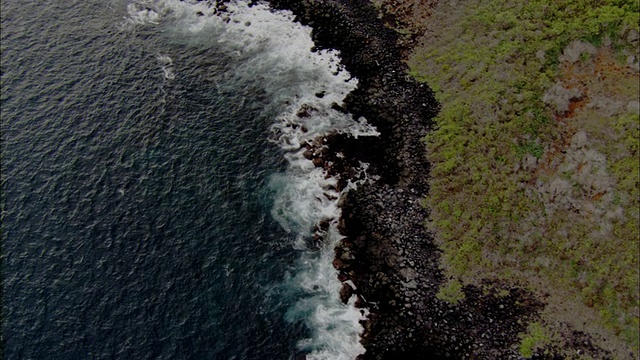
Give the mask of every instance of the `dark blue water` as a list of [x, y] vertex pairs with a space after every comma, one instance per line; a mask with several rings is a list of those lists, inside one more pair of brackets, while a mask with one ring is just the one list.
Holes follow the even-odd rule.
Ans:
[[2, 3], [2, 30], [2, 251], [4, 352], [7, 359], [288, 359], [298, 351], [297, 342], [311, 333], [302, 321], [286, 321], [284, 315], [297, 299], [281, 284], [300, 255], [290, 244], [293, 235], [284, 231], [270, 215], [276, 191], [269, 187], [270, 176], [286, 169], [282, 149], [268, 141], [273, 118], [285, 106], [255, 80], [238, 86], [236, 72], [242, 61], [215, 47], [215, 43], [168, 34], [168, 28], [126, 25], [127, 1], [51, 1]]

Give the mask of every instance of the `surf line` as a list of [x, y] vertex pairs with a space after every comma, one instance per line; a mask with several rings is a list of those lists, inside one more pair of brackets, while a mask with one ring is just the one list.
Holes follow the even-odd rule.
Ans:
[[[298, 346], [308, 359], [345, 360], [353, 359], [365, 351], [359, 340], [363, 330], [360, 322], [366, 319], [368, 309], [355, 307], [356, 295], [352, 295], [345, 304], [340, 300], [340, 290], [344, 285], [339, 279], [339, 272], [334, 266], [335, 248], [343, 238], [337, 229], [341, 211], [338, 205], [340, 198], [363, 182], [372, 180], [366, 174], [366, 164], [360, 164], [353, 179], [340, 179], [340, 174], [330, 174], [333, 161], [319, 161], [318, 155], [327, 149], [326, 139], [337, 135], [353, 137], [380, 135], [364, 118], [356, 119], [340, 110], [346, 95], [356, 88], [358, 81], [340, 66], [340, 54], [334, 50], [312, 51], [311, 28], [295, 22], [292, 12], [271, 9], [266, 3], [162, 0], [148, 1], [133, 1], [127, 8], [128, 16], [122, 27], [164, 26], [163, 31], [175, 38], [188, 39], [190, 46], [208, 46], [224, 52], [234, 62], [233, 75], [240, 86], [247, 83], [258, 84], [279, 112], [270, 126], [272, 142], [283, 149], [288, 166], [285, 172], [271, 176], [270, 185], [276, 193], [271, 215], [290, 235], [291, 245], [301, 252], [293, 274], [286, 282], [298, 296], [284, 318], [292, 322], [304, 321], [311, 336], [299, 341]], [[166, 58], [159, 58], [166, 78]], [[171, 72], [172, 79], [179, 75]]]

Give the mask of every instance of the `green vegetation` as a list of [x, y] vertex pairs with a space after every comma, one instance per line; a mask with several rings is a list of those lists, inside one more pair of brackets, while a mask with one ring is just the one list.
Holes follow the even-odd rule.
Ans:
[[534, 351], [538, 348], [540, 348], [549, 343], [549, 336], [546, 330], [540, 323], [535, 322], [531, 324], [530, 323], [527, 334], [522, 337], [520, 347], [520, 353], [523, 357], [528, 358], [532, 358]]
[[447, 302], [451, 304], [455, 304], [464, 299], [465, 296], [462, 290], [462, 285], [459, 281], [455, 280], [451, 280], [441, 287], [436, 295], [437, 298], [443, 301]]
[[[637, 70], [627, 65], [627, 58], [640, 58], [637, 41], [639, 6], [637, 1], [599, 1], [577, 0], [543, 1], [476, 0], [457, 7], [443, 3], [435, 13], [429, 36], [410, 58], [411, 75], [433, 87], [443, 107], [437, 119], [439, 127], [425, 138], [432, 166], [431, 191], [426, 203], [431, 212], [428, 224], [444, 252], [443, 259], [448, 275], [455, 280], [444, 285], [438, 296], [450, 302], [458, 302], [462, 285], [483, 279], [508, 280], [531, 284], [531, 290], [538, 291], [541, 283], [549, 289], [564, 289], [565, 298], [549, 298], [559, 303], [579, 299], [578, 309], [592, 312], [611, 333], [625, 341], [638, 354], [638, 308], [640, 304], [638, 264], [640, 197], [639, 133], [640, 119], [633, 105], [640, 93]], [[541, 340], [531, 328], [520, 349], [524, 357]]]

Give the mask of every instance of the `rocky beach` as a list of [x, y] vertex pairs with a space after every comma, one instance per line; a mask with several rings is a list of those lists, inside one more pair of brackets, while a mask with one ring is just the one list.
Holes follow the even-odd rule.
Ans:
[[[318, 48], [334, 48], [340, 50], [344, 67], [360, 80], [360, 86], [347, 98], [345, 110], [357, 117], [363, 116], [381, 132], [380, 138], [360, 140], [338, 136], [327, 141], [329, 146], [324, 152], [317, 152], [319, 164], [331, 162], [331, 171], [340, 173], [342, 179], [349, 178], [349, 168], [360, 161], [370, 164], [368, 175], [379, 179], [351, 192], [342, 203], [343, 215], [341, 229], [346, 238], [336, 250], [335, 267], [340, 270], [343, 280], [352, 280], [362, 304], [371, 310], [362, 339], [368, 352], [362, 358], [381, 359], [403, 358], [410, 359], [446, 357], [453, 358], [517, 358], [517, 336], [526, 326], [525, 319], [533, 315], [540, 304], [518, 289], [508, 289], [509, 295], [499, 298], [474, 288], [464, 289], [469, 295], [464, 303], [453, 306], [437, 299], [435, 295], [443, 279], [439, 264], [439, 252], [423, 225], [427, 215], [421, 201], [428, 194], [428, 177], [429, 163], [420, 139], [434, 124], [432, 120], [439, 107], [430, 88], [408, 79], [395, 34], [378, 21], [375, 10], [368, 1], [291, 2], [273, 1], [274, 7], [291, 9], [297, 16], [300, 22], [312, 26], [314, 39]], [[346, 299], [352, 289], [345, 284], [344, 290]], [[345, 156], [341, 160], [333, 155], [340, 152]]]
[[[339, 228], [346, 237], [336, 249], [335, 268], [339, 270], [341, 281], [351, 280], [355, 287], [344, 284], [342, 295], [345, 302], [355, 291], [361, 305], [370, 310], [362, 341], [367, 351], [361, 359], [515, 359], [523, 357], [519, 351], [521, 335], [544, 307], [544, 299], [512, 284], [490, 281], [463, 286], [464, 299], [456, 303], [446, 302], [435, 296], [445, 279], [440, 258], [441, 253], [424, 224], [429, 215], [423, 201], [429, 192], [429, 165], [422, 137], [436, 126], [433, 119], [440, 109], [432, 90], [408, 77], [398, 34], [384, 25], [376, 8], [367, 0], [344, 1], [301, 1], [271, 0], [272, 6], [293, 11], [299, 22], [313, 27], [313, 38], [318, 49], [332, 48], [341, 51], [342, 65], [360, 81], [357, 89], [348, 96], [343, 111], [351, 113], [355, 118], [363, 116], [381, 132], [378, 138], [357, 139], [340, 135], [325, 138], [310, 146], [307, 155], [318, 166], [323, 166], [341, 179], [341, 186], [358, 175], [352, 170], [361, 162], [368, 163], [367, 177], [377, 179], [350, 191], [341, 204], [343, 216]], [[562, 334], [563, 349], [549, 347], [532, 355], [537, 359], [565, 358], [567, 350], [579, 357], [610, 358], [611, 354], [592, 343], [591, 336], [566, 326]]]

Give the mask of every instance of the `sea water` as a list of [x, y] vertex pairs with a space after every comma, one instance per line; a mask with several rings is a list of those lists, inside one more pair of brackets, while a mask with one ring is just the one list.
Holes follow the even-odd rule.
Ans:
[[[334, 131], [372, 137], [378, 133], [364, 121], [330, 109], [358, 85], [340, 66], [337, 51], [312, 52], [311, 29], [294, 22], [291, 13], [271, 10], [266, 4], [228, 3], [224, 12], [212, 1], [51, 1], [2, 3], [2, 255], [4, 355], [10, 359], [292, 359], [303, 354], [312, 359], [352, 359], [364, 352], [359, 340], [367, 310], [339, 302], [340, 282], [332, 265], [334, 245], [342, 239], [336, 228], [340, 213], [335, 180], [302, 156], [304, 144]], [[308, 241], [319, 221], [330, 223], [321, 245]]]

